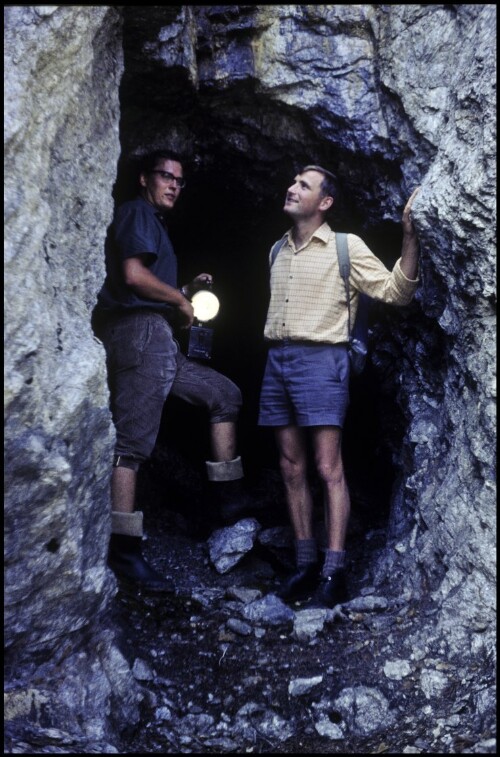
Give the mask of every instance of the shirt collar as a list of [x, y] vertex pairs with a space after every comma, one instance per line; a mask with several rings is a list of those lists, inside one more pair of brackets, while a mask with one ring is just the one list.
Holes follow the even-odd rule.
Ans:
[[149, 202], [139, 193], [138, 199], [148, 208], [149, 212], [156, 216], [162, 225], [166, 227], [167, 223], [164, 214], [157, 210], [156, 207]]
[[326, 244], [329, 240], [331, 232], [331, 228], [327, 222], [324, 222], [313, 234], [311, 238], [316, 238]]
[[[327, 244], [330, 238], [332, 231], [328, 223], [325, 221], [322, 225], [315, 230], [305, 246], [307, 246], [314, 238], [318, 239], [325, 244]], [[291, 247], [293, 245], [292, 230], [293, 229], [289, 229], [287, 233], [288, 237], [288, 242]]]

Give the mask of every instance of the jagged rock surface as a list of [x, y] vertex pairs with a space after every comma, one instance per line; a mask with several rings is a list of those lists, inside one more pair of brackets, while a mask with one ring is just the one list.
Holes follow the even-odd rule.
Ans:
[[[372, 333], [370, 377], [375, 384], [379, 429], [377, 443], [396, 470], [386, 540], [366, 579], [379, 593], [417, 603], [427, 612], [422, 626], [411, 625], [409, 643], [420, 649], [430, 648], [449, 663], [492, 670], [495, 633], [495, 198], [495, 7], [491, 5], [335, 6], [9, 6], [5, 18], [5, 233], [6, 597], [7, 711], [10, 724], [69, 732], [80, 750], [112, 751], [113, 731], [137, 720], [138, 691], [108, 628], [107, 613], [116, 584], [104, 565], [109, 523], [109, 463], [113, 442], [102, 349], [92, 335], [89, 315], [104, 274], [103, 241], [112, 213], [112, 192], [121, 147], [124, 154], [167, 143], [188, 153], [199, 188], [179, 208], [179, 227], [201, 255], [222, 230], [230, 237], [223, 264], [234, 281], [256, 282], [254, 268], [265, 270], [268, 247], [287, 227], [278, 212], [291, 175], [304, 161], [326, 163], [338, 172], [346, 192], [336, 222], [365, 236], [390, 267], [398, 255], [397, 229], [406, 197], [417, 183], [422, 189], [414, 210], [422, 248], [421, 286], [414, 304], [397, 312], [379, 310]], [[191, 223], [189, 205], [199, 201], [211, 222]], [[424, 678], [421, 687], [431, 695], [440, 680]], [[252, 353], [242, 338], [231, 354]], [[490, 707], [478, 692], [478, 707]], [[59, 743], [54, 732], [44, 744]]]
[[[132, 674], [115, 644], [104, 615], [117, 585], [104, 563], [110, 526], [108, 464], [113, 441], [102, 352], [89, 327], [90, 310], [104, 272], [102, 245], [112, 211], [111, 193], [119, 151], [118, 128], [118, 89], [122, 67], [119, 15], [107, 7], [11, 6], [6, 8], [5, 125], [5, 288], [7, 295], [5, 326], [5, 486], [5, 607], [6, 720], [68, 731], [78, 743], [107, 743], [115, 728], [109, 724], [138, 718], [138, 703]], [[114, 704], [112, 719], [105, 715]]]

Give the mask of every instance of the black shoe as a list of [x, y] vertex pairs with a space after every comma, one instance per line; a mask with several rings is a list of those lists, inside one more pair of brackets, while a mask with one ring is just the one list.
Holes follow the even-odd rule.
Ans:
[[276, 593], [279, 598], [286, 602], [292, 602], [306, 599], [312, 594], [317, 587], [320, 576], [318, 563], [314, 563], [298, 568], [297, 571], [284, 581], [280, 588]]
[[245, 518], [253, 517], [259, 520], [259, 516], [267, 509], [267, 505], [255, 499], [246, 489], [242, 478], [231, 481], [215, 482], [209, 482], [209, 488], [210, 510], [212, 514], [212, 520], [216, 526], [230, 526]]
[[343, 602], [347, 601], [346, 574], [344, 569], [338, 569], [331, 575], [326, 577], [322, 575], [318, 586], [308, 606], [312, 608], [321, 607], [331, 608]]
[[117, 534], [111, 534], [108, 556], [108, 565], [113, 571], [117, 577], [147, 591], [167, 593], [175, 593], [175, 588], [172, 582], [162, 576], [147, 563], [142, 554], [141, 545], [142, 538]]

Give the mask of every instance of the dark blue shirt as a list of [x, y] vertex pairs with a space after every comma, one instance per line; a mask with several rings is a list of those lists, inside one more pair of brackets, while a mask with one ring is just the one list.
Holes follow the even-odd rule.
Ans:
[[166, 303], [140, 297], [133, 289], [125, 284], [123, 273], [123, 263], [126, 259], [142, 255], [144, 262], [152, 273], [165, 283], [177, 288], [177, 259], [161, 214], [156, 208], [141, 197], [126, 202], [117, 209], [106, 240], [106, 278], [97, 299], [97, 310], [116, 313], [123, 309], [138, 308], [152, 308], [168, 315], [175, 309]]

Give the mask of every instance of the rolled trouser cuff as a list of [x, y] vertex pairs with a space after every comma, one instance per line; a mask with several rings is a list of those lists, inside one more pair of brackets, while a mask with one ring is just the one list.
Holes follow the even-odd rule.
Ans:
[[143, 536], [143, 515], [142, 511], [137, 511], [130, 513], [124, 512], [112, 511], [112, 516], [111, 529], [112, 533], [128, 536], [141, 537]]
[[239, 455], [238, 457], [232, 460], [223, 462], [216, 462], [206, 461], [206, 467], [208, 479], [210, 481], [229, 481], [241, 479], [244, 475], [241, 458]]
[[119, 454], [115, 454], [113, 460], [113, 467], [122, 467], [127, 468], [133, 470], [137, 472], [140, 466], [140, 461], [133, 457]]

